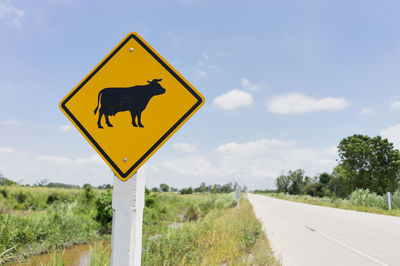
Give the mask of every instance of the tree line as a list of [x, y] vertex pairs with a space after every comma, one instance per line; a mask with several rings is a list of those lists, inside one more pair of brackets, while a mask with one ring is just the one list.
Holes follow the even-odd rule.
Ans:
[[365, 135], [356, 134], [341, 140], [338, 146], [339, 163], [330, 174], [326, 172], [312, 177], [306, 176], [304, 170], [300, 169], [283, 174], [275, 179], [278, 192], [282, 192], [294, 195], [305, 194], [321, 197], [326, 196], [334, 196], [344, 198], [348, 197], [352, 192], [358, 189], [369, 189], [369, 191], [382, 195], [387, 192], [393, 192], [400, 188], [399, 184], [400, 180], [400, 151], [394, 148], [393, 144], [386, 139], [378, 136], [372, 138]]
[[[202, 182], [199, 187], [187, 187], [180, 189], [170, 186], [164, 183], [160, 184], [159, 187], [154, 187], [150, 190], [153, 192], [174, 192], [183, 194], [202, 193], [210, 192], [211, 193], [230, 193], [236, 191], [238, 185], [243, 192], [247, 190], [247, 186], [239, 186], [239, 184], [230, 182], [225, 184], [218, 184], [208, 185], [204, 182]], [[96, 187], [91, 185], [87, 183], [81, 186], [62, 183], [49, 182], [49, 179], [43, 179], [33, 184], [32, 187], [39, 187], [58, 188], [71, 189], [73, 188], [78, 189], [82, 188], [89, 192], [94, 188], [108, 190], [114, 187], [110, 184], [103, 184]], [[0, 186], [11, 186], [15, 185], [26, 186], [30, 186], [32, 185], [26, 184], [23, 185], [11, 180], [7, 178], [0, 172]]]
[[182, 194], [203, 193], [209, 192], [210, 193], [230, 193], [236, 191], [236, 188], [239, 187], [243, 192], [247, 190], [247, 186], [239, 186], [240, 185], [236, 182], [234, 183], [230, 182], [225, 184], [220, 184], [208, 185], [207, 186], [205, 182], [202, 182], [200, 186], [194, 188], [190, 187], [186, 187], [179, 190], [179, 189], [172, 187], [168, 186], [167, 184], [163, 183], [158, 187], [154, 187], [150, 190], [153, 192], [179, 192]]

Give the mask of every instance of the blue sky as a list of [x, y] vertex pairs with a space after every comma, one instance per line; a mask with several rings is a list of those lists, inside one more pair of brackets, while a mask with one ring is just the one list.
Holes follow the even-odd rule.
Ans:
[[216, 1], [189, 0], [172, 1], [113, 1], [105, 0], [89, 1], [55, 0], [20, 1], [0, 0], [0, 137], [0, 170], [7, 177], [27, 183], [33, 183], [45, 178], [52, 181], [78, 184], [91, 183], [95, 185], [112, 182], [112, 173], [58, 109], [58, 102], [129, 32], [137, 32], [205, 96], [207, 104], [145, 164], [147, 184], [150, 188], [164, 182], [176, 187], [197, 186], [203, 181], [209, 183], [240, 182], [251, 188], [273, 188], [275, 176], [292, 169], [302, 168], [311, 176], [324, 171], [330, 172], [336, 164], [337, 153], [335, 148], [342, 138], [358, 133], [386, 137], [400, 147], [400, 76], [398, 72], [400, 65], [399, 4], [395, 1]]

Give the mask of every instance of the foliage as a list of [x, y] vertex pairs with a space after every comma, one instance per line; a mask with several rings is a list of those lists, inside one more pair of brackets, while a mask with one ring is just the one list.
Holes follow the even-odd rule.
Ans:
[[101, 225], [101, 227], [100, 232], [103, 234], [107, 233], [111, 233], [112, 219], [113, 212], [112, 209], [112, 194], [111, 190], [107, 190], [106, 192], [100, 194], [100, 195], [96, 201], [96, 205], [97, 211], [96, 219]]
[[309, 178], [304, 176], [304, 170], [300, 169], [293, 171], [289, 170], [287, 175], [283, 175], [279, 176], [276, 180], [277, 190], [280, 192], [288, 193], [293, 195], [296, 194], [302, 194], [308, 182]]
[[169, 190], [169, 186], [168, 185], [163, 183], [164, 184], [160, 184], [160, 191], [164, 192], [168, 192]]
[[371, 193], [369, 189], [363, 190], [364, 189], [360, 189], [353, 191], [349, 198], [350, 205], [351, 204], [355, 206], [376, 207], [384, 209], [387, 209], [388, 207], [387, 203], [384, 196], [381, 196], [373, 192], [372, 191]]
[[[59, 247], [65, 247], [76, 244], [99, 238], [98, 232], [101, 230], [101, 224], [94, 219], [96, 215], [96, 210], [94, 202], [87, 201], [84, 190], [80, 189], [50, 188], [44, 186], [24, 187], [16, 185], [17, 186], [2, 186], [0, 194], [0, 254], [5, 253], [1, 256], [6, 260], [43, 252]], [[92, 189], [94, 196], [98, 196], [98, 190]]]
[[46, 187], [53, 188], [63, 188], [68, 189], [75, 188], [79, 188], [79, 186], [77, 185], [75, 185], [60, 183], [51, 182], [47, 184]]
[[343, 173], [351, 192], [357, 189], [368, 189], [373, 192], [377, 193], [381, 195], [389, 191], [393, 192], [399, 187], [400, 175], [400, 151], [395, 149], [391, 143], [387, 139], [383, 139], [379, 136], [373, 138], [363, 135], [355, 135], [342, 139], [338, 147], [341, 167], [343, 167]]
[[282, 199], [311, 204], [316, 205], [332, 207], [367, 212], [391, 215], [396, 216], [400, 216], [400, 190], [395, 191], [392, 195], [392, 210], [390, 211], [388, 210], [388, 206], [385, 195], [379, 195], [375, 193], [368, 190], [356, 190], [350, 195], [349, 199], [345, 199], [326, 197], [312, 197], [308, 195], [289, 195], [282, 193], [260, 193], [270, 196]]
[[2, 175], [0, 171], [0, 186], [8, 186], [17, 185], [17, 183], [11, 180], [6, 178], [7, 177], [2, 176]]
[[69, 246], [76, 243], [80, 243], [96, 236], [98, 225], [92, 217], [93, 213], [85, 208], [79, 206], [75, 203], [61, 203], [50, 208], [45, 211], [28, 216], [13, 216], [9, 214], [4, 214], [0, 215], [0, 253], [15, 246], [17, 246], [12, 251], [6, 254], [6, 257], [13, 257], [21, 254], [28, 254], [42, 251], [57, 247]]
[[[167, 227], [163, 226], [157, 230], [158, 234], [150, 236], [144, 233], [143, 245], [142, 264], [147, 265], [248, 265], [278, 265], [269, 248], [268, 243], [261, 229], [261, 225], [255, 217], [250, 205], [247, 201], [243, 200], [240, 210], [232, 208], [235, 204], [234, 193], [217, 196], [207, 195], [203, 197], [199, 197], [194, 194], [190, 195], [180, 196], [180, 199], [191, 202], [185, 210], [195, 213], [200, 216], [195, 219], [188, 219], [182, 225], [182, 227]], [[250, 252], [253, 256], [247, 256]]]
[[190, 187], [188, 188], [182, 188], [180, 192], [182, 194], [192, 194], [193, 193], [193, 189]]

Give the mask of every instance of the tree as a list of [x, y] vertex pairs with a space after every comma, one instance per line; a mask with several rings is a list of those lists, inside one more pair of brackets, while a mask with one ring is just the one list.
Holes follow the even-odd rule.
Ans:
[[383, 194], [388, 191], [394, 192], [399, 187], [400, 175], [400, 151], [395, 149], [391, 143], [386, 139], [382, 139], [379, 135], [373, 138], [363, 135], [355, 135], [342, 139], [338, 147], [340, 160], [340, 164], [343, 168], [344, 178], [351, 192], [357, 189], [368, 189], [372, 192]]
[[7, 178], [0, 172], [0, 186], [6, 186], [17, 185], [17, 183]]
[[289, 170], [287, 175], [282, 175], [277, 178], [275, 182], [276, 182], [278, 192], [283, 192], [295, 195], [303, 194], [306, 186], [306, 181], [309, 182], [310, 177], [306, 178], [304, 176], [304, 170], [300, 169], [299, 169], [295, 171], [293, 171]]
[[277, 188], [278, 192], [282, 192], [287, 193], [289, 188], [290, 182], [289, 177], [285, 175], [280, 175], [275, 181]]
[[304, 175], [304, 170], [300, 169], [299, 169], [295, 171], [290, 171], [288, 172], [288, 176], [290, 181], [290, 185], [288, 189], [289, 194], [295, 195], [299, 195], [303, 191], [304, 183], [304, 179], [303, 181]]
[[102, 184], [104, 185], [99, 185], [98, 188], [101, 189], [112, 189], [113, 188], [111, 184]]
[[348, 197], [351, 193], [352, 192], [350, 188], [349, 182], [347, 179], [343, 166], [339, 164], [334, 168], [329, 184], [329, 188], [333, 195], [337, 197], [344, 198]]
[[188, 187], [190, 188], [182, 188], [180, 192], [182, 194], [192, 194], [193, 192], [193, 191], [192, 187]]
[[160, 183], [160, 190], [163, 192], [168, 192], [169, 190], [169, 186], [166, 184], [162, 183], [161, 185]]

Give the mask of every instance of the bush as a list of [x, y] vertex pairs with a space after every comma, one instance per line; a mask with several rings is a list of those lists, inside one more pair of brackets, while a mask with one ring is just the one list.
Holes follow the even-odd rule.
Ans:
[[113, 210], [112, 209], [112, 193], [110, 189], [106, 192], [101, 194], [97, 200], [96, 201], [97, 212], [96, 219], [101, 225], [101, 230], [100, 230], [102, 234], [109, 233], [111, 233], [112, 221]]
[[372, 192], [371, 193], [369, 189], [363, 190], [364, 189], [360, 189], [353, 191], [349, 198], [349, 201], [351, 205], [370, 207], [374, 207], [386, 209], [388, 208], [386, 201], [385, 196], [381, 196], [377, 194]]
[[85, 192], [84, 190], [84, 197], [88, 202], [94, 199], [95, 198], [95, 194], [91, 186], [89, 185], [85, 185], [84, 188]]
[[396, 190], [392, 195], [392, 209], [400, 209], [400, 190]]
[[195, 221], [200, 218], [202, 213], [200, 208], [197, 204], [191, 203], [187, 209], [186, 210], [184, 215], [185, 219], [191, 221]]
[[27, 196], [24, 192], [20, 191], [19, 191], [16, 196], [16, 198], [19, 204], [20, 203], [24, 203], [27, 197]]
[[0, 190], [0, 195], [2, 195], [6, 200], [8, 198], [8, 194], [7, 190], [3, 189]]

